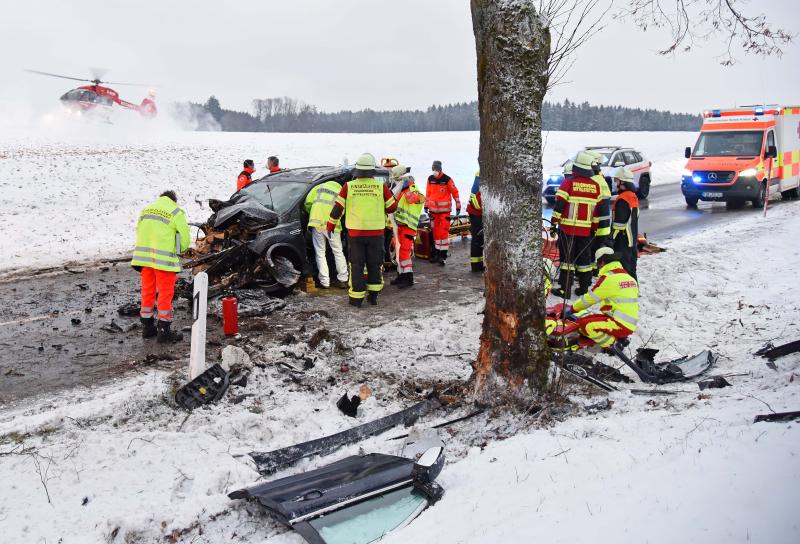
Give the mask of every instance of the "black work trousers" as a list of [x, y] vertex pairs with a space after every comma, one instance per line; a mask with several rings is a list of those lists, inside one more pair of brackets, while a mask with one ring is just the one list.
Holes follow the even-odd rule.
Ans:
[[567, 293], [571, 292], [573, 280], [577, 276], [580, 289], [587, 290], [591, 283], [593, 263], [593, 257], [591, 253], [594, 236], [579, 236], [560, 233], [558, 241], [560, 258], [560, 270], [559, 283], [561, 288]]
[[470, 249], [470, 261], [472, 264], [483, 263], [484, 239], [484, 234], [482, 216], [478, 215], [469, 214], [471, 238]]
[[[383, 287], [383, 277], [382, 268], [384, 256], [384, 238], [382, 234], [377, 236], [348, 236], [348, 243], [349, 265], [350, 269], [349, 280], [349, 297], [356, 299], [365, 299], [367, 291], [380, 292]], [[364, 279], [364, 271], [365, 265], [367, 270], [367, 280]]]

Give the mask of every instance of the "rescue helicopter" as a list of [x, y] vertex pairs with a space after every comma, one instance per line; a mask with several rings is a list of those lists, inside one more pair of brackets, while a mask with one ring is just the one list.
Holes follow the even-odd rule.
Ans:
[[[28, 69], [27, 72], [45, 76], [91, 83], [74, 89], [63, 94], [60, 99], [65, 108], [72, 113], [83, 114], [97, 114], [108, 119], [115, 104], [123, 108], [136, 111], [146, 118], [153, 118], [158, 114], [155, 102], [155, 89], [149, 84], [109, 82], [100, 80], [104, 71], [92, 69], [93, 79], [79, 78], [35, 70]], [[148, 95], [144, 98], [140, 104], [129, 102], [121, 98], [115, 90], [103, 85], [122, 85], [144, 87], [149, 87]]]

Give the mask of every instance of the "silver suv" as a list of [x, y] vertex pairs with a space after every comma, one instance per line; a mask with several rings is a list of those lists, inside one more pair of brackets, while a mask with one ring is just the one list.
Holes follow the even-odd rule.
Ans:
[[[630, 148], [615, 146], [589, 146], [583, 150], [591, 150], [600, 154], [602, 158], [601, 166], [602, 174], [607, 181], [612, 192], [616, 192], [612, 182], [614, 171], [620, 166], [624, 166], [632, 172], [634, 177], [634, 183], [638, 197], [644, 199], [648, 196], [651, 183], [651, 169], [652, 163], [639, 151]], [[559, 169], [552, 169], [545, 174], [543, 182], [543, 196], [550, 205], [554, 204], [556, 191], [563, 180], [563, 166], [566, 160]], [[574, 160], [576, 153], [568, 160]]]

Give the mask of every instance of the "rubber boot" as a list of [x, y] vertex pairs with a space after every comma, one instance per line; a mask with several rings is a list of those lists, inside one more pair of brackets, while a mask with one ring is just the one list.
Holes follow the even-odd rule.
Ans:
[[431, 255], [429, 259], [429, 263], [435, 264], [439, 262], [439, 250], [437, 249], [432, 249], [431, 251]]
[[437, 263], [441, 266], [445, 266], [448, 254], [447, 250], [441, 250], [439, 254], [439, 259], [438, 257]]
[[376, 291], [370, 291], [367, 296], [367, 300], [369, 304], [375, 306], [377, 305], [378, 297], [378, 292]]
[[412, 287], [414, 284], [413, 272], [409, 272], [404, 274], [404, 281], [397, 286], [401, 289]]
[[156, 327], [154, 317], [150, 317], [148, 318], [139, 318], [143, 326], [142, 333], [142, 338], [147, 339], [154, 337], [159, 333]]
[[559, 298], [566, 299], [568, 300], [570, 297], [572, 286], [572, 272], [561, 268], [559, 276], [559, 287], [552, 290], [553, 295]]
[[359, 298], [349, 297], [349, 304], [354, 307], [358, 308], [362, 307], [363, 299]]
[[576, 296], [581, 296], [587, 293], [590, 287], [592, 279], [592, 272], [579, 272], [577, 275], [579, 285], [575, 292]]
[[160, 343], [176, 343], [183, 340], [183, 335], [180, 331], [171, 331], [171, 322], [167, 321], [159, 320], [157, 326], [158, 334], [157, 341]]
[[474, 273], [483, 273], [485, 270], [484, 263], [482, 262], [475, 262], [471, 263], [471, 271]]
[[404, 277], [405, 273], [399, 273], [395, 279], [391, 280], [390, 284], [393, 285], [401, 285], [405, 281]]

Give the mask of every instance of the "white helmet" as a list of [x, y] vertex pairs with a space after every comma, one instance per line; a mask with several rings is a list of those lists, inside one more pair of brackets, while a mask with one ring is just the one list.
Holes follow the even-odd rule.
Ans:
[[354, 165], [356, 169], [363, 170], [374, 170], [376, 167], [376, 163], [375, 159], [373, 155], [369, 153], [363, 153], [358, 159]]

